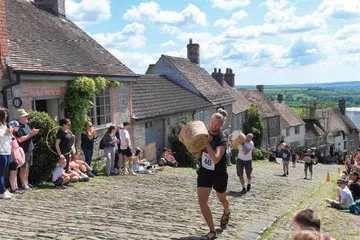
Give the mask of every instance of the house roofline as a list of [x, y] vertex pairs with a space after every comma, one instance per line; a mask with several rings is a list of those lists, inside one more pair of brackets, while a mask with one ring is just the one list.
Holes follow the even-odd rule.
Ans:
[[133, 82], [136, 82], [139, 76], [134, 74], [135, 75], [131, 75], [117, 76], [112, 75], [90, 74], [85, 74], [53, 73], [41, 73], [25, 71], [14, 71], [14, 73], [17, 73], [21, 75], [21, 79], [24, 80], [50, 80], [57, 81], [55, 80], [64, 81], [68, 81], [72, 80], [76, 77], [81, 76], [87, 76], [96, 77], [100, 76], [105, 78], [106, 80], [111, 81]]

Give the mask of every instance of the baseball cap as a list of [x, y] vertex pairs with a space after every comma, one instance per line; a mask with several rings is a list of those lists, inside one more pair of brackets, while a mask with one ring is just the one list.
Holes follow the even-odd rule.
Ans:
[[9, 127], [19, 127], [20, 126], [19, 122], [14, 120], [15, 121], [11, 121], [8, 123]]

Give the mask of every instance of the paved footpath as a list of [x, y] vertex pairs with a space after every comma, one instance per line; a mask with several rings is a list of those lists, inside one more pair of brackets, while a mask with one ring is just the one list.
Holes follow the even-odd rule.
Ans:
[[[197, 239], [208, 231], [198, 208], [196, 194], [196, 172], [192, 169], [173, 169], [169, 168], [157, 174], [150, 175], [103, 177], [98, 177], [95, 181], [78, 185], [74, 188], [60, 189], [49, 188], [32, 191], [12, 199], [0, 201], [0, 239], [126, 239]], [[290, 177], [281, 177], [282, 165], [266, 162], [257, 162], [254, 167], [253, 178], [253, 189], [244, 196], [239, 195], [240, 188], [234, 166], [229, 169], [229, 186], [232, 215], [228, 228], [217, 239], [257, 239], [264, 229], [271, 225], [274, 220], [283, 215], [317, 189], [319, 185], [324, 182], [328, 171], [335, 173], [338, 166], [318, 165], [314, 167], [315, 175], [313, 180], [303, 180], [303, 164], [299, 164], [296, 168], [290, 168]], [[222, 209], [213, 192], [210, 203], [217, 224], [222, 214]], [[279, 235], [276, 239], [285, 239]]]

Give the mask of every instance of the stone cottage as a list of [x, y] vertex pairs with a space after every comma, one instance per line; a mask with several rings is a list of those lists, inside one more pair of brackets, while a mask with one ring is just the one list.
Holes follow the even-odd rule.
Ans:
[[303, 147], [305, 142], [305, 122], [290, 109], [283, 101], [283, 95], [279, 93], [278, 97], [278, 101], [273, 102], [273, 106], [277, 109], [280, 114], [281, 141], [282, 139], [289, 145], [292, 150], [299, 147]]
[[249, 103], [239, 91], [235, 89], [235, 75], [232, 70], [231, 68], [227, 68], [225, 74], [221, 73], [221, 69], [217, 69], [215, 68], [213, 74], [212, 72], [212, 77], [222, 86], [235, 101], [232, 105], [232, 116], [231, 129], [232, 131], [237, 130], [242, 130], [243, 132], [243, 124], [244, 124], [247, 111], [248, 110], [250, 105]]
[[133, 85], [132, 90], [133, 113], [132, 120], [134, 131], [134, 145], [146, 150], [144, 155], [150, 160], [160, 157], [163, 148], [170, 146], [168, 138], [171, 134], [172, 130], [178, 123], [192, 121], [195, 117], [198, 109], [205, 109], [212, 106], [211, 103], [176, 84], [162, 76], [153, 74], [140, 75], [136, 84]]
[[112, 123], [118, 123], [131, 120], [131, 83], [136, 81], [137, 77], [132, 71], [66, 17], [65, 8], [65, 0], [54, 0], [50, 1], [38, 0], [31, 2], [24, 0], [5, 0], [0, 2], [0, 14], [1, 82], [2, 92], [1, 105], [10, 109], [10, 118], [16, 109], [21, 108], [32, 110], [45, 111], [55, 120], [64, 117], [64, 112], [60, 107], [66, 89], [67, 83], [76, 77], [84, 75], [94, 77], [101, 76], [110, 81], [119, 81], [124, 84], [120, 87], [107, 89], [94, 98], [94, 107], [89, 114], [95, 126], [100, 129], [105, 128]]
[[277, 145], [281, 140], [280, 118], [280, 114], [277, 109], [273, 106], [272, 102], [267, 98], [264, 92], [264, 85], [257, 85], [256, 88], [258, 89], [239, 89], [240, 92], [248, 102], [255, 104], [259, 108], [263, 122], [264, 128], [264, 132], [262, 144], [264, 148], [268, 145], [272, 146], [273, 144]]
[[359, 146], [359, 130], [356, 126], [351, 120], [345, 113], [346, 109], [346, 100], [342, 98], [338, 102], [338, 108], [319, 110], [316, 111], [316, 116], [320, 117], [321, 115], [325, 117], [320, 118], [320, 122], [327, 132], [327, 138], [332, 138], [332, 141], [329, 139], [332, 144], [328, 148], [328, 152], [332, 155], [337, 152], [341, 156], [345, 155], [350, 154], [351, 151], [356, 150]]
[[158, 61], [153, 65], [150, 66], [147, 72], [150, 73], [163, 75], [164, 77], [194, 94], [210, 102], [212, 106], [196, 110], [194, 119], [204, 121], [207, 126], [212, 114], [216, 112], [220, 107], [226, 110], [229, 114], [228, 119], [224, 126], [223, 131], [229, 132], [231, 129], [231, 122], [232, 104], [234, 100], [228, 93], [226, 89], [222, 88], [206, 70], [200, 66], [200, 48], [199, 44], [193, 43], [191, 39], [187, 47], [187, 54], [188, 58], [184, 58], [162, 55]]

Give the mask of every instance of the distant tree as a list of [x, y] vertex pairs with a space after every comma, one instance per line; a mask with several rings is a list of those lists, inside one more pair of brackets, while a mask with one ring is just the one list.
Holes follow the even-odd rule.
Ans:
[[262, 140], [264, 132], [264, 128], [263, 123], [260, 112], [258, 108], [255, 104], [251, 104], [247, 114], [246, 116], [246, 120], [244, 124], [244, 129], [245, 133], [252, 133], [254, 136], [254, 143], [256, 147], [260, 147], [262, 143]]

